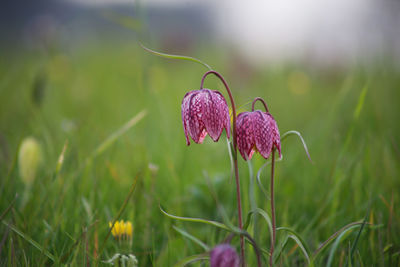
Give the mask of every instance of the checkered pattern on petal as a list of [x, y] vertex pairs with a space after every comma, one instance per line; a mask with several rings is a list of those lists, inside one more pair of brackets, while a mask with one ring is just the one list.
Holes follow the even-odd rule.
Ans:
[[279, 131], [276, 122], [270, 113], [263, 112], [259, 110], [251, 112], [244, 112], [239, 114], [237, 118], [237, 138], [238, 148], [242, 156], [246, 160], [251, 159], [255, 149], [266, 159], [270, 156], [273, 148], [277, 148], [281, 157], [281, 148]]
[[203, 140], [206, 135], [206, 133], [204, 133], [204, 124], [202, 120], [202, 117], [204, 112], [205, 106], [204, 99], [204, 95], [200, 93], [194, 93], [190, 96], [189, 105], [189, 110], [188, 131], [193, 140], [197, 143], [202, 143]]
[[211, 267], [239, 267], [239, 263], [240, 263], [239, 257], [236, 252], [235, 249], [228, 244], [223, 244], [216, 246], [210, 253], [210, 263]]
[[273, 142], [273, 146], [277, 149], [279, 153], [279, 157], [281, 157], [281, 148], [280, 135], [278, 127], [276, 122], [274, 118], [269, 113], [269, 115], [271, 118], [271, 134]]
[[185, 95], [181, 105], [182, 109], [181, 113], [182, 115], [182, 119], [187, 145], [190, 145], [189, 135], [197, 143], [202, 143], [202, 142], [208, 133], [215, 142], [218, 141], [223, 130], [225, 127], [229, 139], [230, 133], [230, 129], [229, 110], [225, 99], [221, 93], [208, 89], [203, 89], [199, 90], [195, 90], [190, 92]]
[[205, 91], [204, 95], [205, 97], [205, 107], [203, 116], [202, 120], [205, 126], [206, 130], [210, 136], [215, 142], [218, 141], [224, 128], [226, 124], [226, 120], [228, 119], [228, 123], [229, 127], [226, 130], [229, 139], [230, 122], [229, 124], [229, 110], [225, 99], [222, 94], [217, 91], [213, 91], [208, 89], [204, 89]]
[[254, 153], [255, 142], [254, 139], [254, 126], [252, 112], [242, 112], [244, 113], [240, 113], [237, 117], [236, 123], [237, 141], [238, 149], [240, 153], [245, 160], [250, 159]]
[[268, 158], [272, 150], [273, 141], [272, 138], [272, 125], [271, 116], [258, 110], [258, 111], [253, 112], [254, 134], [255, 141], [256, 145], [256, 147], [259, 152], [264, 158]]
[[191, 91], [187, 93], [186, 93], [182, 101], [181, 108], [181, 113], [185, 136], [187, 145], [190, 145], [189, 132], [188, 134], [189, 124], [189, 105], [191, 98], [191, 94], [192, 96], [195, 92], [196, 91]]

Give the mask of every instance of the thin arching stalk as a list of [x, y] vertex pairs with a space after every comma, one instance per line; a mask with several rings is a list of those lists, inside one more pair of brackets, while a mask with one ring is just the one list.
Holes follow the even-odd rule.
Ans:
[[274, 165], [275, 157], [274, 159], [275, 153], [275, 149], [274, 147], [272, 151], [271, 164], [271, 182], [270, 186], [271, 198], [271, 210], [272, 230], [272, 235], [270, 253], [270, 266], [274, 265], [273, 264], [273, 255], [276, 237], [276, 223], [275, 214], [274, 195]]
[[258, 101], [262, 102], [263, 105], [267, 113], [268, 112], [269, 112], [266, 102], [260, 97], [256, 97], [252, 102], [252, 111], [254, 111], [255, 107], [255, 103]]
[[[241, 197], [240, 190], [239, 175], [238, 171], [237, 148], [237, 144], [236, 121], [236, 112], [234, 100], [230, 89], [224, 78], [216, 71], [207, 71], [203, 76], [201, 82], [200, 89], [203, 89], [204, 80], [209, 74], [213, 74], [221, 80], [225, 87], [230, 99], [232, 111], [233, 123], [232, 129], [233, 135], [232, 133], [233, 139], [233, 147], [234, 149], [233, 158], [235, 175], [237, 199], [239, 228], [242, 230], [243, 229], [242, 216]], [[240, 240], [241, 258], [242, 266], [245, 266], [244, 242], [243, 236], [240, 236]]]
[[[274, 174], [275, 154], [275, 148], [274, 146], [272, 150], [271, 163], [271, 170], [270, 191], [270, 196], [271, 210], [272, 230], [272, 235], [270, 249], [270, 266], [272, 267], [273, 265], [273, 256], [274, 248], [276, 240], [276, 224], [275, 213], [274, 192]], [[256, 97], [252, 102], [252, 111], [254, 112], [256, 102], [258, 101], [262, 102], [263, 105], [267, 113], [269, 112], [266, 102], [261, 98], [260, 97]]]

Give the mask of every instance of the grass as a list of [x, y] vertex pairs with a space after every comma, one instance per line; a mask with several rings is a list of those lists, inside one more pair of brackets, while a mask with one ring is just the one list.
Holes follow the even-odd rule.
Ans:
[[[203, 245], [212, 247], [227, 238], [227, 232], [209, 225], [172, 220], [159, 210], [159, 203], [171, 214], [225, 222], [212, 195], [214, 190], [231, 223], [236, 224], [235, 184], [230, 175], [230, 164], [226, 142], [213, 143], [208, 137], [203, 145], [186, 146], [181, 123], [180, 104], [185, 92], [198, 88], [205, 67], [189, 62], [163, 59], [149, 54], [134, 43], [106, 43], [72, 48], [68, 51], [60, 50], [50, 55], [18, 48], [8, 49], [7, 61], [0, 61], [0, 253], [0, 266], [48, 265], [59, 263], [73, 265], [102, 264], [117, 252], [129, 252], [110, 236], [100, 254], [100, 248], [109, 231], [108, 222], [115, 219], [129, 193], [135, 177], [139, 173], [135, 190], [119, 218], [132, 221], [134, 228], [131, 252], [138, 258], [140, 266], [171, 266], [189, 256], [196, 255], [205, 258]], [[277, 226], [291, 231], [277, 231], [277, 250], [281, 249], [278, 266], [303, 266], [308, 264], [302, 251], [318, 252], [314, 266], [398, 266], [400, 262], [400, 218], [398, 213], [400, 180], [400, 127], [398, 123], [400, 74], [388, 61], [377, 61], [367, 67], [355, 66], [345, 69], [318, 69], [307, 66], [287, 64], [273, 67], [259, 67], [248, 72], [238, 71], [236, 63], [224, 54], [206, 54], [203, 48], [190, 55], [202, 59], [223, 74], [232, 89], [239, 107], [256, 96], [265, 98], [282, 134], [290, 129], [300, 131], [308, 146], [314, 165], [309, 162], [300, 141], [290, 137], [282, 145], [283, 160], [276, 165], [275, 195]], [[28, 191], [19, 174], [17, 156], [20, 143], [26, 136], [34, 136], [42, 146], [43, 160], [34, 182]], [[244, 215], [251, 211], [248, 164], [239, 159]], [[258, 215], [256, 242], [269, 250], [269, 225]], [[269, 212], [269, 203], [260, 189], [255, 186], [253, 197], [259, 207]], [[328, 245], [317, 251], [320, 245], [344, 226], [364, 220], [369, 225], [353, 224], [337, 233]], [[266, 162], [257, 154], [252, 161], [253, 174]], [[255, 266], [255, 256], [250, 244], [246, 249], [249, 266]], [[261, 182], [268, 191], [269, 166], [261, 172]], [[204, 87], [222, 89], [217, 79], [209, 77]], [[132, 119], [144, 109], [148, 113], [133, 124]], [[231, 243], [238, 249], [239, 240], [236, 236]], [[43, 95], [32, 93], [43, 87]], [[250, 223], [248, 230], [252, 234], [254, 225]], [[63, 154], [62, 166], [58, 160]]]

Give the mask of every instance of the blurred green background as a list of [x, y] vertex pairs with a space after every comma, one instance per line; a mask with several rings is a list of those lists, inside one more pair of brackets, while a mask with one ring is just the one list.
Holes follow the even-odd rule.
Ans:
[[[155, 50], [192, 56], [205, 61], [224, 76], [231, 88], [240, 111], [250, 110], [249, 101], [258, 96], [265, 99], [278, 124], [281, 134], [289, 130], [299, 130], [306, 141], [313, 163], [309, 162], [299, 140], [291, 136], [282, 143], [283, 160], [276, 165], [276, 203], [277, 225], [291, 227], [301, 235], [312, 252], [334, 233], [347, 224], [364, 219], [372, 225], [364, 228], [356, 242], [359, 227], [345, 235], [334, 251], [332, 244], [315, 259], [316, 266], [326, 266], [332, 256], [332, 266], [348, 266], [351, 247], [357, 242], [352, 264], [356, 266], [397, 266], [400, 262], [399, 166], [400, 154], [399, 101], [400, 75], [395, 59], [389, 56], [377, 57], [366, 64], [321, 65], [295, 61], [283, 61], [272, 64], [253, 64], [239, 54], [235, 48], [201, 39], [188, 47], [174, 47], [146, 33], [146, 24], [138, 30], [126, 29], [127, 25], [135, 25], [151, 19], [128, 18], [116, 12], [108, 16], [101, 10], [95, 13], [114, 29], [119, 29], [130, 38], [112, 38], [113, 34], [87, 39], [67, 46], [59, 35], [39, 40], [39, 48], [25, 43], [12, 43], [13, 36], [1, 43], [0, 78], [0, 266], [45, 266], [54, 264], [46, 251], [64, 264], [81, 266], [85, 264], [93, 265], [109, 229], [108, 223], [116, 217], [136, 176], [137, 185], [120, 218], [131, 221], [134, 229], [131, 245], [109, 238], [99, 260], [105, 261], [117, 253], [132, 253], [139, 259], [139, 266], [172, 266], [184, 257], [205, 252], [202, 248], [173, 229], [173, 225], [185, 230], [211, 247], [223, 241], [228, 233], [208, 225], [173, 220], [160, 213], [159, 204], [175, 215], [223, 221], [211, 191], [217, 191], [217, 202], [223, 206], [232, 222], [236, 224], [235, 184], [232, 178], [227, 143], [224, 137], [215, 144], [208, 136], [203, 144], [186, 146], [181, 119], [181, 101], [186, 91], [198, 89], [202, 75], [207, 69], [193, 62], [164, 59], [148, 53], [139, 46], [138, 41]], [[18, 150], [26, 137], [34, 137], [39, 144], [42, 156], [32, 182], [27, 184], [22, 178]], [[307, 262], [295, 242], [289, 241], [279, 261], [281, 266], [304, 266]], [[239, 162], [244, 214], [250, 211], [249, 165], [240, 158]], [[105, 141], [142, 110], [147, 113], [142, 119], [110, 143]], [[262, 248], [269, 249], [269, 237], [266, 225], [259, 219], [257, 240]], [[259, 207], [269, 211], [269, 202], [256, 185], [254, 195]], [[220, 90], [227, 97], [223, 87], [215, 77], [208, 77], [205, 87]], [[251, 163], [255, 174], [266, 161], [256, 154]], [[249, 266], [255, 266], [255, 256], [250, 245], [246, 248]], [[266, 188], [269, 183], [269, 167], [260, 174]], [[62, 165], [56, 165], [61, 153], [64, 158]], [[286, 236], [278, 231], [278, 243]], [[239, 243], [236, 236], [231, 243], [237, 248]], [[96, 150], [102, 144], [106, 144], [103, 150]], [[207, 262], [196, 266], [208, 266]]]

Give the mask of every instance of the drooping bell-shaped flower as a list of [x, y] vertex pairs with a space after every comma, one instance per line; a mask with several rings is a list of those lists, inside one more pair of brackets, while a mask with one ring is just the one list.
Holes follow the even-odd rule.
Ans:
[[270, 155], [275, 147], [279, 152], [280, 157], [281, 155], [281, 149], [279, 129], [275, 120], [269, 112], [263, 112], [257, 109], [256, 111], [240, 113], [237, 117], [237, 140], [238, 148], [242, 156], [246, 160], [250, 160], [256, 149], [266, 160]]
[[193, 140], [195, 142], [201, 144], [208, 133], [215, 142], [218, 141], [224, 128], [225, 128], [227, 136], [230, 139], [230, 122], [229, 109], [226, 101], [224, 97], [220, 92], [208, 89], [201, 89], [188, 92], [184, 97], [181, 105], [182, 109], [181, 113], [185, 136], [187, 145], [190, 145], [189, 135]]
[[213, 248], [213, 249], [210, 253], [210, 259], [211, 267], [239, 267], [240, 260], [234, 248], [232, 247], [228, 244], [222, 244]]

